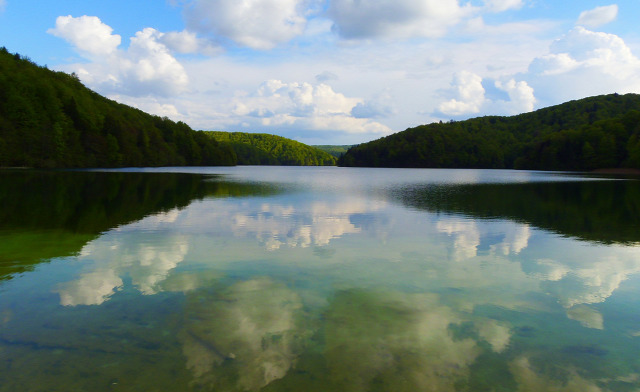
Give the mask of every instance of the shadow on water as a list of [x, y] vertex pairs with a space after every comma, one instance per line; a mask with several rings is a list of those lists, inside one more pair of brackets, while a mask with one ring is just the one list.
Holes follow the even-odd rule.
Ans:
[[0, 172], [0, 259], [0, 280], [7, 279], [13, 275], [30, 269], [35, 265], [48, 259], [77, 254], [85, 244], [103, 232], [123, 224], [131, 223], [153, 214], [187, 206], [193, 201], [211, 197], [235, 197], [268, 195], [279, 192], [277, 187], [261, 183], [241, 183], [225, 181], [223, 177], [180, 173], [100, 172], [76, 171], [40, 171], [8, 170]]
[[582, 240], [604, 244], [620, 243], [625, 244], [640, 243], [640, 181], [572, 181], [570, 182], [547, 182], [492, 184], [446, 185], [432, 185], [402, 188], [391, 192], [392, 196], [409, 207], [436, 213], [453, 213], [481, 219], [505, 219], [528, 224], [566, 236]]

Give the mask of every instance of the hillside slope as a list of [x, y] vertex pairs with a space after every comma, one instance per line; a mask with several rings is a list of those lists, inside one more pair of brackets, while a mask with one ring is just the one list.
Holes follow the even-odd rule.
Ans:
[[18, 166], [59, 168], [151, 166], [216, 165], [233, 165], [237, 162], [234, 152], [227, 146], [222, 146], [201, 132], [195, 131], [184, 123], [150, 115], [139, 110], [107, 99], [83, 86], [75, 75], [52, 71], [44, 67], [40, 67], [18, 54], [11, 54], [4, 48], [0, 48], [0, 166]]
[[338, 163], [343, 166], [401, 167], [484, 168], [506, 168], [548, 170], [591, 170], [599, 168], [640, 168], [640, 95], [634, 94], [619, 95], [612, 94], [587, 98], [511, 117], [490, 116], [449, 123], [435, 123], [412, 128], [350, 149]]
[[217, 141], [222, 144], [226, 143], [232, 146], [237, 156], [238, 164], [243, 165], [283, 165], [306, 166], [313, 166], [336, 165], [336, 158], [328, 153], [294, 140], [275, 135], [259, 133], [229, 132], [210, 131], [206, 133]]

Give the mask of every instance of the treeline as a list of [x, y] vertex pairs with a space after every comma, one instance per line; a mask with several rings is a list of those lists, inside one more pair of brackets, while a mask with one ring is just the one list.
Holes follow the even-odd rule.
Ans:
[[84, 87], [76, 76], [38, 66], [25, 57], [9, 53], [4, 47], [0, 49], [0, 166], [17, 166], [57, 168], [152, 166], [215, 165], [234, 165], [236, 161], [235, 153], [227, 146], [221, 145], [201, 132], [192, 130], [187, 124], [147, 114], [139, 110], [110, 100]]
[[473, 168], [507, 168], [541, 170], [571, 170], [580, 171], [601, 168], [640, 168], [640, 95], [634, 94], [619, 95], [613, 94], [582, 99], [511, 117], [491, 116], [476, 118], [458, 122], [436, 123], [420, 126], [351, 148], [338, 162], [343, 166]]
[[237, 157], [237, 163], [240, 165], [281, 165], [304, 166], [320, 166], [335, 165], [337, 161], [335, 157], [326, 152], [299, 142], [286, 138], [269, 134], [255, 133], [210, 131], [207, 134], [212, 138], [224, 145], [226, 144], [232, 147]]

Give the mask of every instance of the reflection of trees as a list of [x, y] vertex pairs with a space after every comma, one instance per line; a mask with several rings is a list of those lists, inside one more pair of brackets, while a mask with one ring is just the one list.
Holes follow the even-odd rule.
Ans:
[[194, 200], [209, 197], [245, 196], [273, 194], [276, 188], [261, 184], [245, 184], [206, 179], [201, 175], [170, 173], [90, 172], [56, 172], [19, 170], [0, 172], [0, 265], [0, 279], [25, 270], [43, 260], [77, 254], [86, 243], [103, 232], [120, 225], [136, 221], [148, 215], [186, 206]]
[[401, 189], [392, 192], [395, 197], [409, 206], [435, 212], [457, 213], [470, 216], [474, 218], [506, 219], [529, 224], [547, 230], [588, 241], [603, 243], [640, 243], [640, 181], [573, 181], [563, 182], [455, 185], [418, 187]]

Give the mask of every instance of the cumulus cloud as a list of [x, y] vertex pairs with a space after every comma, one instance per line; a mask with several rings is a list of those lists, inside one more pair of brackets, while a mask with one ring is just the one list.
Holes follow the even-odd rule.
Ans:
[[588, 10], [581, 13], [576, 24], [591, 28], [595, 28], [611, 22], [615, 20], [617, 16], [618, 12], [618, 6], [614, 4], [613, 5], [597, 7], [591, 10]]
[[500, 91], [507, 94], [508, 100], [497, 99], [493, 100], [486, 97], [482, 77], [474, 73], [466, 71], [462, 71], [455, 74], [451, 86], [451, 91], [454, 98], [441, 103], [438, 107], [438, 112], [451, 116], [461, 116], [480, 113], [481, 112], [493, 114], [509, 114], [509, 115], [532, 111], [536, 101], [533, 89], [524, 81], [517, 82], [513, 79], [502, 81], [499, 80], [494, 82], [494, 87]]
[[455, 93], [456, 97], [439, 105], [438, 110], [445, 114], [450, 115], [457, 116], [465, 114], [474, 114], [479, 112], [485, 100], [485, 91], [482, 85], [482, 78], [474, 73], [466, 71], [462, 71], [455, 74], [451, 86]]
[[533, 89], [524, 81], [516, 82], [513, 78], [505, 82], [497, 81], [495, 83], [495, 87], [507, 93], [509, 97], [509, 101], [499, 100], [494, 103], [498, 113], [512, 114], [516, 114], [533, 111], [536, 100]]
[[211, 34], [229, 39], [240, 45], [256, 49], [270, 49], [283, 42], [287, 42], [304, 31], [306, 19], [303, 13], [305, 2], [301, 0], [243, 0], [239, 2], [235, 0], [196, 0], [189, 2], [185, 10], [185, 17], [189, 29], [207, 34]]
[[61, 16], [56, 19], [56, 27], [48, 30], [47, 32], [57, 37], [62, 38], [74, 45], [81, 53], [96, 56], [109, 55], [115, 52], [121, 41], [120, 35], [112, 35], [113, 29], [109, 26], [101, 22], [100, 18], [93, 16], [83, 16], [75, 18], [70, 15], [67, 16]]
[[332, 130], [350, 133], [361, 133], [384, 134], [392, 132], [389, 128], [379, 123], [366, 119], [353, 116], [352, 111], [362, 100], [358, 98], [351, 98], [334, 91], [330, 86], [321, 83], [314, 85], [307, 83], [288, 83], [278, 80], [270, 80], [261, 84], [257, 91], [249, 95], [245, 94], [237, 96], [234, 100], [233, 114], [249, 123], [272, 127], [276, 126], [293, 127], [315, 130]]
[[159, 33], [159, 41], [172, 51], [179, 53], [199, 53], [207, 55], [214, 55], [220, 52], [220, 48], [219, 47], [199, 38], [194, 32], [186, 31], [177, 32]]
[[181, 47], [183, 51], [192, 50], [197, 43], [193, 36], [184, 33], [164, 34], [152, 28], [147, 28], [138, 32], [131, 39], [130, 45], [127, 50], [118, 49], [121, 42], [121, 36], [112, 34], [113, 29], [100, 21], [98, 17], [84, 16], [78, 17], [64, 16], [57, 19], [55, 28], [47, 32], [64, 39], [76, 47], [79, 53], [91, 61], [89, 64], [71, 66], [81, 79], [91, 87], [99, 90], [104, 93], [117, 93], [135, 96], [154, 94], [166, 96], [177, 94], [185, 90], [188, 83], [188, 77], [183, 67], [173, 55], [164, 41], [175, 47]]
[[599, 32], [594, 32], [578, 26], [552, 44], [550, 48], [550, 53], [536, 58], [531, 63], [525, 78], [529, 85], [535, 89], [537, 98], [541, 99], [547, 103], [557, 103], [588, 96], [617, 92], [619, 93], [640, 92], [640, 75], [637, 71], [640, 67], [640, 59], [634, 55], [622, 39], [616, 35]]
[[387, 0], [364, 2], [349, 0], [335, 0], [330, 2], [328, 14], [334, 23], [333, 29], [342, 37], [349, 39], [361, 39], [387, 37], [411, 37], [415, 36], [436, 37], [443, 35], [448, 28], [458, 23], [462, 18], [470, 13], [471, 8], [467, 6], [460, 6], [456, 0]]

